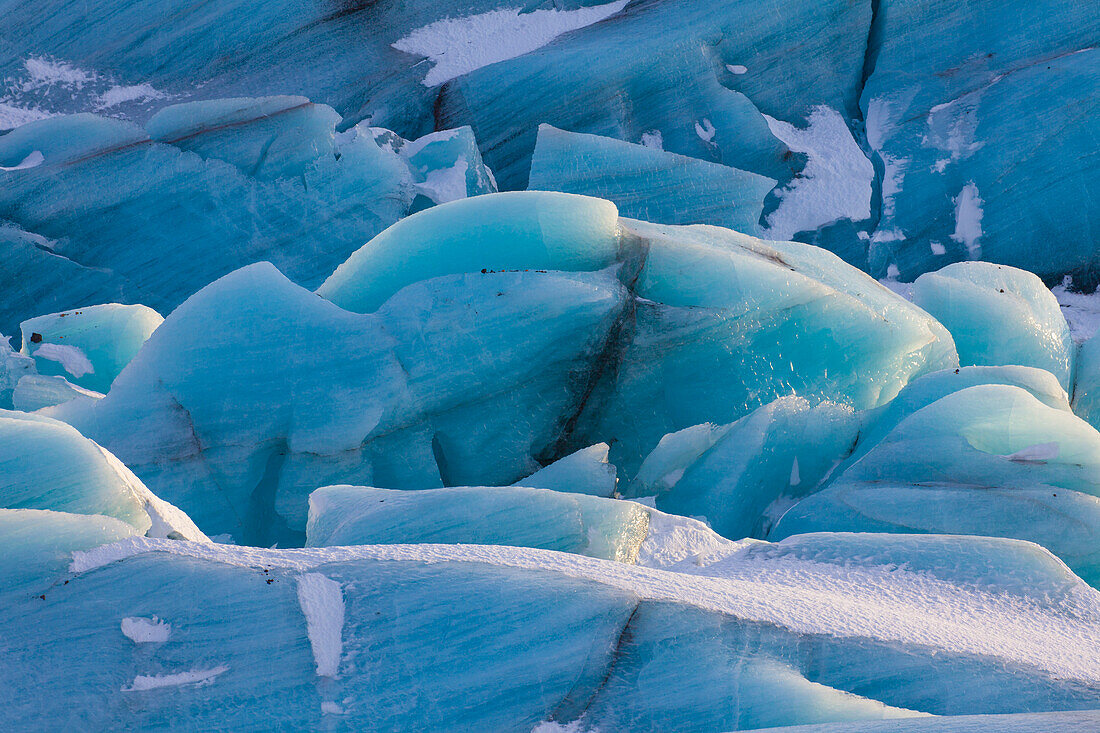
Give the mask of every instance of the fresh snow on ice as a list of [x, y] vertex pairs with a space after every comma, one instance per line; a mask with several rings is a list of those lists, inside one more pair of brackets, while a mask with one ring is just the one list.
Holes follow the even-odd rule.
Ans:
[[951, 237], [954, 241], [965, 244], [970, 259], [981, 259], [981, 247], [979, 241], [983, 233], [981, 225], [983, 214], [982, 203], [977, 186], [973, 182], [969, 182], [963, 188], [960, 193], [955, 199], [955, 230]]
[[79, 378], [85, 375], [94, 373], [94, 366], [81, 349], [75, 346], [51, 343], [43, 343], [33, 351], [33, 357], [59, 362], [65, 370], [75, 378]]
[[812, 110], [806, 128], [798, 128], [791, 124], [765, 115], [770, 131], [792, 150], [807, 154], [808, 161], [802, 172], [781, 195], [780, 206], [767, 217], [767, 237], [780, 240], [789, 240], [800, 231], [811, 231], [845, 218], [857, 221], [868, 219], [871, 214], [871, 199], [874, 168], [853, 137], [840, 112], [825, 106], [817, 106]]
[[547, 45], [562, 34], [594, 24], [621, 11], [630, 0], [618, 0], [608, 4], [565, 11], [550, 9], [542, 9], [522, 14], [522, 8], [501, 9], [459, 18], [448, 18], [437, 21], [416, 30], [391, 45], [398, 50], [430, 59], [435, 64], [422, 81], [425, 86], [433, 87], [488, 65], [520, 56]]
[[228, 666], [222, 665], [214, 668], [203, 670], [196, 670], [171, 674], [146, 676], [141, 675], [136, 676], [131, 685], [122, 688], [122, 692], [141, 691], [167, 687], [175, 687], [192, 684], [210, 684], [219, 675], [229, 670]]
[[319, 573], [306, 573], [298, 578], [297, 591], [300, 606], [307, 622], [307, 631], [316, 663], [318, 676], [336, 677], [342, 649], [342, 630], [344, 622], [345, 607], [341, 588], [338, 583]]
[[1100, 684], [1100, 606], [1092, 589], [1082, 589], [1068, 608], [1050, 608], [1026, 598], [957, 586], [923, 574], [882, 567], [839, 567], [788, 558], [781, 562], [741, 556], [757, 541], [728, 542], [719, 540], [709, 556], [678, 566], [675, 572], [532, 548], [462, 545], [392, 545], [272, 550], [136, 537], [73, 554], [72, 572], [82, 572], [146, 552], [163, 552], [239, 566], [309, 572], [326, 563], [358, 560], [403, 560], [421, 563], [460, 562], [487, 563], [505, 567], [546, 570], [627, 590], [645, 599], [675, 601], [753, 621], [781, 626], [798, 633], [872, 638], [969, 654], [994, 655], [1066, 678]]
[[151, 618], [129, 617], [122, 619], [121, 626], [122, 633], [136, 643], [166, 642], [171, 634], [171, 625], [155, 616]]

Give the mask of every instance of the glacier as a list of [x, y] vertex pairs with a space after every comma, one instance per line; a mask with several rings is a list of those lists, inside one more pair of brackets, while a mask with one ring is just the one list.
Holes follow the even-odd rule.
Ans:
[[229, 0], [224, 2], [0, 0], [0, 702], [14, 730], [427, 731], [590, 733], [698, 731], [1075, 733], [1100, 729], [1100, 219], [1099, 10], [1092, 2], [988, 0], [464, 0]]

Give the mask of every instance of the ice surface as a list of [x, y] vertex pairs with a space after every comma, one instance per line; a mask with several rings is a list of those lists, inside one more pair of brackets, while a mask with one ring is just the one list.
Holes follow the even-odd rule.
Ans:
[[[888, 209], [884, 199], [879, 231], [897, 230], [902, 236], [872, 247], [874, 274], [881, 277], [890, 263], [896, 264], [904, 281], [953, 261], [978, 258], [1029, 269], [1052, 283], [1068, 273], [1089, 290], [1095, 285], [1095, 253], [1089, 236], [1097, 227], [1096, 208], [1078, 202], [1096, 200], [1095, 162], [1078, 151], [1091, 149], [1098, 133], [1091, 107], [1100, 59], [1096, 44], [1098, 23], [1094, 10], [1074, 2], [1004, 4], [987, 0], [963, 5], [885, 0], [878, 9], [869, 39], [867, 77], [861, 100], [873, 153], [893, 175]], [[946, 255], [931, 254], [930, 242], [944, 247]]]
[[[393, 545], [276, 551], [138, 538], [76, 554], [71, 575], [60, 572], [41, 598], [21, 602], [0, 620], [10, 644], [3, 679], [14, 692], [11, 720], [54, 721], [76, 707], [96, 721], [156, 726], [185, 714], [197, 724], [318, 724], [322, 703], [343, 710], [342, 723], [354, 727], [530, 731], [543, 720], [607, 730], [729, 730], [750, 725], [878, 719], [897, 715], [1059, 711], [1097, 705], [1098, 597], [1046, 551], [1026, 542], [962, 537], [819, 535], [778, 543], [729, 543], [719, 558], [676, 573], [542, 550], [485, 546]], [[321, 576], [339, 587], [344, 609], [336, 677], [317, 676], [316, 645], [336, 649], [333, 635], [313, 636], [298, 593], [304, 576]], [[122, 618], [170, 618], [173, 640], [138, 658], [118, 627]], [[71, 612], [109, 590], [113, 599], [110, 611], [99, 615]], [[188, 683], [182, 686], [122, 692], [139, 677]], [[197, 685], [196, 673], [224, 668], [209, 684]], [[33, 689], [66, 692], [61, 696], [20, 694]], [[141, 694], [142, 705], [123, 705], [120, 698]], [[447, 629], [446, 652], [439, 650], [438, 629]], [[97, 648], [95, 666], [77, 663]], [[6, 629], [17, 622], [25, 632], [10, 637]], [[330, 605], [317, 616], [334, 621]]]
[[306, 546], [437, 543], [524, 546], [571, 552], [622, 562], [634, 562], [647, 535], [649, 510], [634, 502], [524, 487], [457, 487], [416, 491], [402, 491], [346, 486], [320, 488], [310, 496], [310, 510], [306, 533]]
[[360, 248], [325, 281], [317, 292], [341, 307], [356, 312], [371, 312], [404, 286], [440, 275], [487, 270], [497, 271], [521, 269], [565, 270], [596, 270], [612, 264], [620, 257], [616, 206], [605, 200], [560, 193], [504, 193], [451, 203], [412, 216], [391, 227]]
[[528, 189], [562, 191], [605, 198], [615, 203], [622, 216], [667, 224], [713, 224], [757, 235], [765, 198], [775, 185], [775, 180], [727, 166], [595, 135], [566, 132], [544, 124], [540, 126], [532, 160]]
[[1092, 733], [1100, 723], [1100, 711], [1075, 711], [1071, 712], [1021, 714], [1011, 715], [974, 715], [915, 718], [892, 720], [817, 724], [802, 726], [786, 726], [781, 728], [757, 729], [755, 733], [1053, 733]]
[[206, 539], [187, 517], [156, 497], [117, 459], [64, 423], [46, 417], [2, 410], [0, 418], [0, 503], [7, 509], [38, 509], [84, 514], [101, 514], [127, 522], [143, 533], [158, 537], [170, 536], [198, 540]]
[[565, 492], [581, 493], [604, 497], [610, 497], [615, 494], [618, 481], [616, 467], [608, 461], [610, 447], [605, 443], [600, 443], [577, 451], [554, 462], [517, 482], [525, 487], [548, 489]]
[[60, 376], [47, 376], [35, 374], [29, 374], [20, 378], [12, 394], [12, 404], [16, 410], [30, 412], [57, 405], [77, 399], [96, 400], [103, 398], [103, 394], [77, 386]]
[[780, 538], [804, 532], [823, 531], [916, 532], [997, 536], [1032, 540], [1051, 550], [1091, 584], [1098, 581], [1097, 531], [1100, 526], [1100, 492], [1096, 463], [1100, 455], [1100, 433], [1065, 409], [1049, 407], [1022, 388], [998, 383], [968, 387], [948, 394], [906, 415], [888, 430], [874, 432], [869, 448], [858, 445], [855, 454], [827, 488], [802, 500], [785, 514], [768, 538]]
[[318, 486], [340, 481], [400, 488], [511, 483], [533, 472], [556, 445], [564, 416], [574, 413], [584, 385], [572, 376], [587, 369], [624, 306], [625, 292], [612, 273], [497, 272], [448, 275], [406, 287], [373, 315], [352, 314], [292, 283], [270, 265], [256, 265], [228, 275], [192, 297], [161, 325], [118, 379], [107, 397], [92, 405], [70, 403], [53, 409], [119, 455], [159, 494], [182, 507], [212, 534], [229, 533], [247, 541], [302, 542], [308, 494]]
[[0, 166], [16, 167], [34, 151], [45, 159], [34, 168], [0, 171], [0, 241], [15, 240], [15, 247], [6, 247], [5, 296], [0, 302], [0, 318], [16, 322], [41, 313], [113, 301], [144, 304], [165, 313], [217, 277], [258, 260], [274, 261], [296, 281], [313, 288], [363, 243], [411, 211], [443, 199], [417, 193], [437, 177], [465, 166], [465, 181], [447, 187], [447, 199], [496, 190], [468, 129], [450, 142], [420, 146], [420, 155], [403, 157], [392, 144], [380, 142], [369, 128], [336, 136], [339, 116], [330, 108], [301, 97], [283, 96], [190, 102], [161, 109], [145, 127], [85, 114], [52, 118], [24, 126], [0, 138]]
[[1065, 390], [1071, 391], [1073, 386], [1076, 346], [1056, 298], [1033, 273], [1006, 266], [974, 262], [950, 265], [936, 272], [923, 275], [913, 283], [912, 300], [946, 326], [954, 338], [962, 365], [1024, 365], [1045, 369], [1056, 376]]
[[[803, 398], [785, 397], [759, 409], [735, 423], [723, 427], [697, 426], [665, 436], [643, 463], [627, 493], [634, 496], [656, 496], [656, 507], [662, 511], [705, 519], [716, 532], [731, 539], [765, 536], [776, 518], [767, 514], [773, 504], [785, 507], [812, 491], [850, 452], [859, 433], [860, 421], [850, 408], [827, 402], [811, 407]], [[698, 439], [708, 431], [711, 435], [704, 450]]]
[[23, 354], [34, 357], [38, 374], [66, 377], [80, 388], [106, 393], [113, 381], [163, 319], [155, 310], [139, 305], [105, 304], [36, 317], [21, 323]]

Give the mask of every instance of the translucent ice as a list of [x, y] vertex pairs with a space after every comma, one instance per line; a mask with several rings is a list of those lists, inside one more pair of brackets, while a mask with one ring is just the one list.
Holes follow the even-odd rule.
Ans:
[[99, 392], [106, 392], [113, 381], [163, 319], [156, 311], [141, 305], [106, 304], [35, 317], [22, 323], [22, 353], [35, 358], [37, 372], [42, 375], [62, 376], [78, 386]]
[[93, 515], [105, 515], [127, 522], [139, 531], [157, 537], [178, 537], [199, 540], [206, 539], [183, 513], [155, 496], [116, 458], [66, 424], [49, 418], [4, 410], [0, 415], [0, 505], [7, 509], [37, 509]]
[[415, 491], [401, 491], [345, 486], [321, 488], [311, 494], [306, 546], [434, 543], [504, 545], [543, 548], [633, 563], [648, 532], [649, 510], [634, 502], [522, 487], [460, 487]]
[[954, 338], [962, 365], [1025, 365], [1044, 369], [1054, 374], [1067, 392], [1072, 390], [1076, 348], [1065, 318], [1055, 297], [1034, 274], [1011, 267], [981, 262], [967, 262], [950, 265], [936, 272], [924, 274], [913, 283], [912, 300], [946, 326]]

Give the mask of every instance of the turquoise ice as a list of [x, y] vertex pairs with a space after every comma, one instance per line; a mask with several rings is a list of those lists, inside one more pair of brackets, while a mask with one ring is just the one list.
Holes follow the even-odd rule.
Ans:
[[1043, 369], [1054, 374], [1066, 391], [1072, 391], [1077, 348], [1056, 298], [1035, 274], [1012, 267], [981, 262], [969, 262], [950, 265], [936, 272], [923, 274], [913, 284], [911, 300], [947, 327], [956, 342], [961, 365], [1025, 365]]

